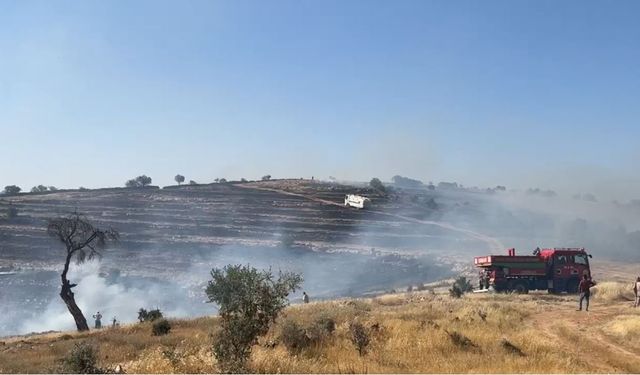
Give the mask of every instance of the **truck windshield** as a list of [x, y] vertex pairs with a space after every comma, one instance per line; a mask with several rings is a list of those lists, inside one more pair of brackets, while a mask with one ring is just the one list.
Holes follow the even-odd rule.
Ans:
[[584, 255], [580, 254], [581, 255], [576, 255], [574, 256], [574, 260], [575, 264], [579, 264], [586, 265], [588, 264], [587, 257], [588, 256]]

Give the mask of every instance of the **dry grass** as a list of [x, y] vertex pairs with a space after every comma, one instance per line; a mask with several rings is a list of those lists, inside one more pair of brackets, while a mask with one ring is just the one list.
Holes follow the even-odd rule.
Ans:
[[605, 326], [605, 332], [617, 336], [626, 340], [632, 340], [637, 341], [640, 337], [640, 315], [626, 315], [620, 316], [614, 318], [610, 323]]
[[[612, 347], [616, 340], [637, 340], [640, 336], [640, 316], [632, 314], [613, 319], [617, 312], [594, 300], [592, 316], [574, 312], [575, 298], [540, 294], [522, 295], [467, 295], [460, 299], [422, 292], [377, 297], [373, 299], [341, 300], [292, 306], [285, 311], [285, 315], [253, 349], [250, 366], [251, 371], [262, 373], [463, 373], [535, 373], [640, 372], [640, 360]], [[174, 320], [170, 334], [162, 337], [151, 336], [151, 326], [139, 324], [87, 334], [37, 336], [0, 345], [0, 372], [49, 372], [76, 342], [89, 340], [99, 347], [100, 367], [113, 368], [119, 364], [129, 373], [201, 373], [218, 371], [211, 352], [211, 335], [217, 324], [215, 317], [191, 320]], [[290, 353], [278, 340], [284, 320], [291, 320], [306, 328], [323, 317], [336, 321], [335, 331], [298, 352]], [[367, 330], [371, 341], [365, 354], [361, 357], [352, 341], [349, 327], [352, 322], [360, 322]], [[585, 340], [600, 331], [613, 338], [611, 342]], [[598, 357], [592, 362], [584, 352], [597, 347]], [[600, 296], [616, 296], [608, 286], [600, 290]], [[585, 333], [581, 319], [590, 319], [587, 328], [593, 330]]]
[[631, 283], [615, 282], [602, 282], [592, 288], [592, 295], [594, 299], [596, 299], [608, 302], [629, 301], [634, 301], [635, 295], [634, 297], [633, 286]]

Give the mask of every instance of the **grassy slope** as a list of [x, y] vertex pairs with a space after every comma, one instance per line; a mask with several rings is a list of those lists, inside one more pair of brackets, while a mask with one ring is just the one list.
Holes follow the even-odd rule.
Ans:
[[[575, 297], [540, 295], [468, 295], [458, 300], [425, 292], [391, 295], [368, 299], [322, 302], [289, 307], [277, 325], [254, 348], [251, 363], [252, 371], [259, 372], [312, 373], [378, 372], [489, 372], [494, 373], [517, 372], [560, 372], [564, 373], [603, 372], [640, 373], [640, 311], [632, 309], [626, 284], [605, 283], [595, 292], [590, 313], [575, 312]], [[164, 337], [152, 337], [149, 325], [134, 325], [88, 333], [54, 334], [12, 339], [0, 345], [0, 372], [54, 372], [56, 363], [76, 342], [88, 340], [99, 346], [101, 366], [113, 368], [120, 363], [128, 373], [188, 372], [192, 373], [217, 371], [210, 349], [211, 335], [217, 325], [216, 318], [201, 318], [193, 320], [175, 320], [171, 334]], [[292, 319], [304, 325], [321, 316], [331, 316], [337, 321], [337, 329], [331, 337], [297, 355], [291, 355], [283, 345], [268, 345], [278, 341], [280, 325], [285, 319]], [[349, 323], [356, 320], [370, 327], [378, 322], [380, 330], [372, 333], [372, 344], [367, 354], [361, 358], [349, 339]], [[447, 333], [457, 332], [469, 338], [475, 346], [462, 346], [453, 342]], [[504, 348], [501, 343], [504, 338], [526, 353], [521, 357]]]

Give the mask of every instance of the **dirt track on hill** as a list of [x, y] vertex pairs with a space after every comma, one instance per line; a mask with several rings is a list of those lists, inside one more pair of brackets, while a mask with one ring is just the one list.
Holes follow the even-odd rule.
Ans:
[[621, 315], [638, 315], [638, 311], [633, 309], [631, 303], [621, 302], [605, 303], [592, 301], [589, 311], [577, 311], [577, 295], [575, 298], [567, 297], [564, 301], [545, 311], [533, 315], [532, 325], [540, 332], [557, 345], [558, 350], [571, 352], [579, 356], [594, 372], [605, 373], [610, 372], [612, 367], [618, 372], [629, 373], [640, 373], [640, 346], [635, 342], [621, 338], [617, 338], [606, 332], [606, 325]]
[[[506, 248], [498, 239], [470, 230], [454, 226], [451, 223], [422, 220], [398, 214], [372, 209], [367, 209], [368, 212], [419, 224], [436, 226], [440, 228], [460, 233], [467, 236], [486, 243], [490, 251], [501, 252]], [[298, 197], [306, 199], [323, 204], [332, 205], [344, 208], [343, 204], [333, 201], [309, 195], [301, 194], [278, 189], [260, 187], [253, 185], [239, 185], [240, 187], [266, 191], [274, 192], [286, 195]]]

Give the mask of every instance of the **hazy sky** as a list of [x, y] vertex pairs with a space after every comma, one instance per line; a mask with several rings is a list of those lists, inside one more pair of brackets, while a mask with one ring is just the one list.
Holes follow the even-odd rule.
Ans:
[[640, 188], [637, 171], [640, 160], [640, 2], [636, 1], [312, 1], [46, 1], [0, 0], [0, 185], [17, 184], [27, 190], [39, 183], [61, 187], [116, 186], [141, 173], [153, 177], [155, 184], [170, 184], [176, 172], [203, 183], [218, 177], [253, 178], [269, 173], [276, 177], [328, 177], [367, 180], [375, 175], [386, 181], [395, 173], [432, 181], [453, 180], [469, 185], [521, 187], [567, 188], [632, 197]]

